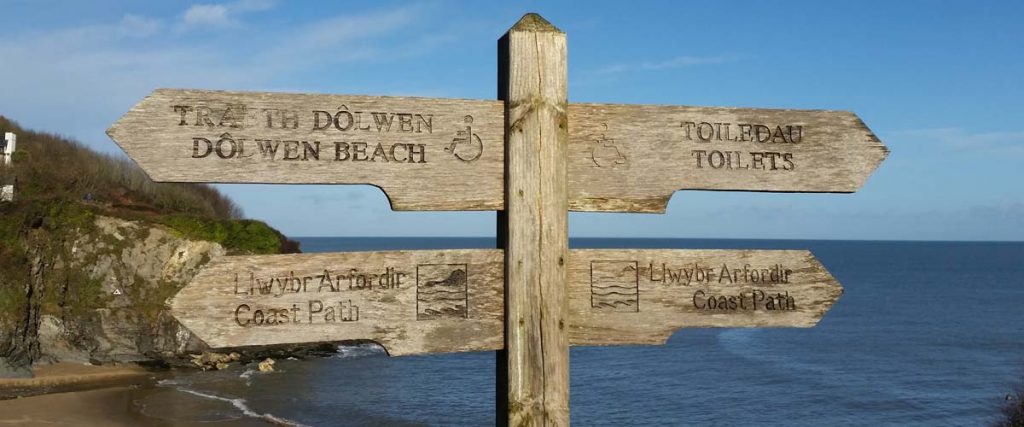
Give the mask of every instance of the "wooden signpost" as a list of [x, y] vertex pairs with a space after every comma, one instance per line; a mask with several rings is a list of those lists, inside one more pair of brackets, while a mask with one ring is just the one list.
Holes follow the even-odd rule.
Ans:
[[392, 355], [491, 350], [499, 351], [497, 423], [515, 425], [568, 425], [568, 345], [660, 344], [681, 327], [811, 327], [835, 304], [843, 289], [808, 251], [627, 249], [568, 250], [567, 211], [663, 212], [673, 192], [682, 189], [799, 192], [855, 192], [887, 154], [887, 149], [852, 112], [567, 103], [566, 35], [536, 14], [527, 14], [499, 40], [498, 101], [157, 89], [108, 129], [108, 133], [155, 181], [370, 184], [383, 188], [395, 210], [498, 210], [498, 249], [370, 252], [225, 257], [214, 260], [170, 302], [172, 314], [213, 348], [325, 341], [374, 340]]

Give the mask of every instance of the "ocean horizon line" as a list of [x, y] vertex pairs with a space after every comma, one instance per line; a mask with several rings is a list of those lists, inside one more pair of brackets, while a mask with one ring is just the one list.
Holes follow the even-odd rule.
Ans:
[[[734, 238], [692, 237], [620, 237], [570, 236], [568, 240], [640, 240], [644, 241], [669, 240], [700, 241], [779, 241], [802, 242], [847, 242], [870, 243], [987, 243], [1010, 244], [1023, 244], [1024, 240], [952, 240], [930, 239], [835, 239], [813, 238]], [[379, 240], [397, 239], [412, 240], [462, 239], [467, 240], [476, 240], [483, 239], [496, 240], [496, 236], [350, 236], [294, 236], [288, 235], [288, 239], [356, 239]]]

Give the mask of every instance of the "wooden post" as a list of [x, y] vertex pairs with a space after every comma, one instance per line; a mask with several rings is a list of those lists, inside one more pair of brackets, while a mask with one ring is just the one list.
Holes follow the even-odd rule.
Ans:
[[505, 101], [505, 213], [499, 240], [505, 243], [506, 314], [505, 327], [507, 370], [507, 423], [512, 426], [564, 426], [569, 424], [568, 389], [569, 382], [566, 285], [568, 256], [567, 215], [567, 63], [565, 34], [537, 14], [526, 14], [499, 42], [499, 98]]

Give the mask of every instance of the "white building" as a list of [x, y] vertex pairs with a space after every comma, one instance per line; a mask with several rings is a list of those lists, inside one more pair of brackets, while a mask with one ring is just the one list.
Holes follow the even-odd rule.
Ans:
[[[12, 163], [12, 157], [16, 147], [16, 134], [9, 132], [5, 132], [2, 144], [0, 144], [0, 157], [2, 157], [2, 163], [3, 167], [9, 167]], [[0, 182], [0, 202], [7, 201], [13, 201], [15, 190], [13, 181], [8, 182], [6, 177], [9, 174], [0, 175], [3, 178], [3, 182]]]
[[0, 144], [0, 154], [3, 158], [3, 164], [6, 166], [11, 164], [11, 157], [15, 151], [16, 145], [16, 134], [7, 131], [4, 135], [4, 140], [2, 144]]

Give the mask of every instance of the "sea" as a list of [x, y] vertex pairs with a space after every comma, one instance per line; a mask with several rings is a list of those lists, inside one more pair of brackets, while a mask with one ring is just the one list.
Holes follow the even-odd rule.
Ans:
[[[1024, 385], [1024, 243], [669, 239], [571, 239], [570, 248], [595, 248], [809, 249], [844, 287], [843, 296], [816, 327], [807, 329], [681, 329], [665, 345], [570, 348], [571, 422], [581, 426], [725, 426], [748, 425], [812, 426], [951, 426], [991, 425], [999, 420], [1001, 409]], [[273, 373], [261, 374], [251, 365], [204, 373], [178, 373], [136, 393], [134, 407], [148, 417], [165, 420], [167, 425], [218, 425], [385, 426], [487, 426], [495, 423], [495, 353], [487, 352], [391, 357], [374, 344], [342, 346], [334, 357], [305, 360], [279, 360]], [[304, 252], [495, 247], [493, 238], [299, 238]]]

